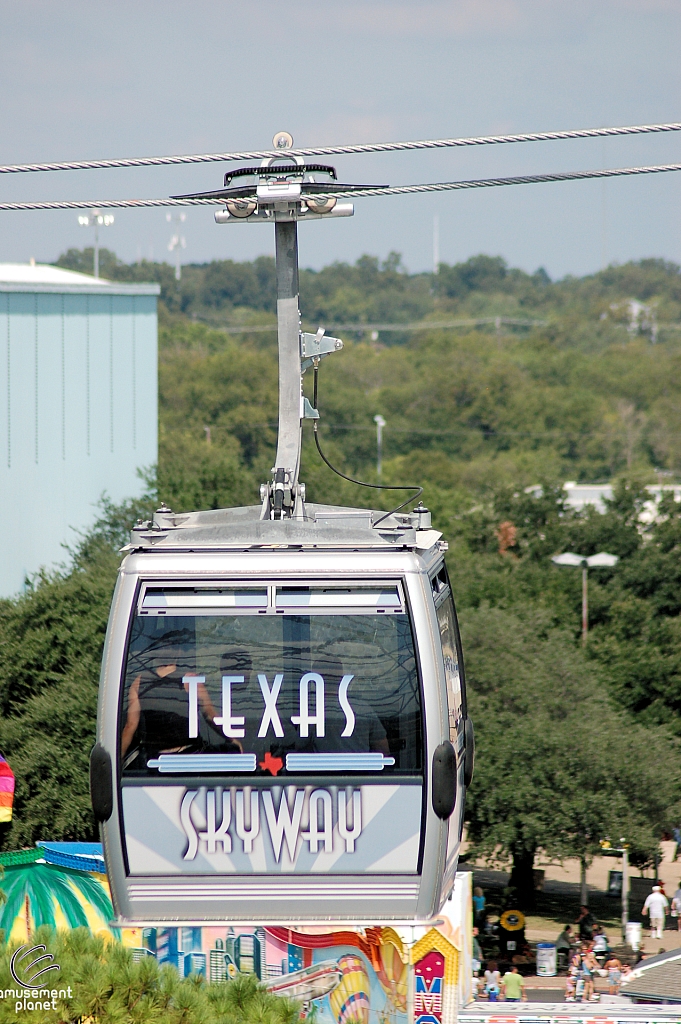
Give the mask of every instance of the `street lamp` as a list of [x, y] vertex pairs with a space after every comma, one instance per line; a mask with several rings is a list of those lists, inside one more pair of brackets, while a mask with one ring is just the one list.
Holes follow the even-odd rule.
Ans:
[[385, 420], [379, 413], [373, 417], [377, 427], [377, 478], [379, 483], [381, 481], [382, 467], [382, 434], [383, 428], [387, 425]]
[[180, 282], [181, 276], [181, 268], [180, 259], [181, 249], [186, 248], [186, 240], [179, 232], [180, 226], [186, 219], [186, 214], [182, 212], [174, 216], [169, 213], [166, 214], [166, 219], [168, 223], [174, 223], [178, 225], [178, 229], [175, 234], [171, 237], [168, 247], [169, 252], [175, 252], [175, 279]]
[[629, 869], [629, 846], [624, 837], [620, 837], [619, 846], [613, 846], [608, 837], [600, 842], [602, 856], [621, 856], [622, 860], [622, 881], [621, 904], [621, 929], [623, 941], [626, 941], [626, 928], [628, 920], [628, 915], [629, 907], [628, 903]]
[[571, 552], [566, 552], [552, 557], [552, 561], [555, 565], [582, 567], [582, 645], [586, 646], [588, 630], [588, 568], [605, 567], [612, 567], [616, 565], [619, 557], [605, 552], [600, 552], [592, 556], [587, 557]]
[[99, 279], [99, 226], [111, 226], [114, 222], [114, 216], [111, 214], [103, 214], [99, 209], [92, 209], [88, 215], [78, 215], [78, 221], [79, 225], [87, 227], [93, 226], [95, 230], [95, 237], [93, 267], [94, 277]]

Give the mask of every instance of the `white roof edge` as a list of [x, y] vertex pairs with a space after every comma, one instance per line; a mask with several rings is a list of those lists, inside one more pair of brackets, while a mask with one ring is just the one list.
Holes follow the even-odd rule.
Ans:
[[99, 281], [92, 285], [73, 284], [13, 283], [0, 280], [0, 293], [46, 293], [69, 294], [108, 295], [160, 295], [161, 288], [159, 284], [153, 283], [136, 283]]
[[110, 281], [48, 264], [37, 264], [33, 262], [28, 264], [12, 263], [0, 263], [0, 291], [34, 292], [66, 292], [92, 294], [135, 294], [158, 295], [161, 287], [156, 283], [128, 282]]

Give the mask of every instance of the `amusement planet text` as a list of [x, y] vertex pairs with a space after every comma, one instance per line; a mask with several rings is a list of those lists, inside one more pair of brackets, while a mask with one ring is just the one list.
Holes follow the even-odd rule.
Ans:
[[15, 1014], [21, 1011], [44, 1010], [57, 1010], [57, 999], [71, 999], [73, 995], [71, 986], [61, 989], [0, 989], [0, 998], [14, 1000], [15, 1004]]

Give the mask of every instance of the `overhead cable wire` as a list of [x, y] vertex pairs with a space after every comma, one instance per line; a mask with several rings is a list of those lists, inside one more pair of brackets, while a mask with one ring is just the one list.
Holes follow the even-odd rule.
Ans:
[[[372, 196], [414, 194], [527, 184], [654, 174], [681, 171], [681, 164], [665, 164], [620, 168], [548, 173], [498, 178], [466, 180], [447, 182], [350, 190], [339, 193], [329, 192], [314, 195], [316, 200], [328, 198], [359, 198]], [[12, 202], [0, 203], [0, 211], [52, 210], [175, 207], [224, 205], [226, 198], [198, 198], [185, 199], [146, 199], [79, 201]], [[239, 197], [241, 202], [258, 198], [254, 195], [250, 197]]]
[[164, 198], [160, 199], [148, 198], [150, 199], [134, 199], [83, 201], [12, 202], [0, 204], [0, 210], [11, 211], [39, 210], [122, 209], [172, 207], [205, 206], [225, 205], [223, 200], [197, 198], [189, 200]]
[[[536, 320], [502, 317], [486, 317], [474, 319], [463, 319], [443, 321], [423, 321], [411, 323], [356, 323], [328, 324], [327, 330], [362, 332], [371, 330], [397, 332], [408, 332], [426, 330], [435, 330], [484, 325], [509, 325], [525, 327], [541, 327], [549, 325], [547, 320]], [[216, 323], [216, 328], [229, 334], [277, 332], [277, 325], [245, 325], [241, 326], [231, 325], [224, 326]]]
[[259, 159], [287, 156], [326, 156], [452, 148], [543, 141], [623, 136], [681, 131], [681, 122], [644, 125], [582, 129], [552, 132], [542, 132], [401, 142], [392, 142], [320, 147], [295, 148], [284, 150], [264, 150], [166, 156], [0, 165], [1, 174], [159, 166]]
[[[606, 169], [599, 169], [583, 171], [559, 172], [486, 179], [480, 179], [378, 188], [374, 189], [354, 189], [338, 194], [344, 198], [359, 198], [374, 195], [392, 195], [413, 194], [526, 184], [592, 179], [672, 172], [681, 170], [681, 164], [666, 164]], [[338, 197], [332, 192], [315, 195], [315, 199], [320, 200], [328, 197]]]

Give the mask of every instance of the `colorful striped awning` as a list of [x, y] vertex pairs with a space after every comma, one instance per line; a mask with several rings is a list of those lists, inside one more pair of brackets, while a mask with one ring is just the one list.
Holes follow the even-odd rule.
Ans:
[[12, 819], [12, 814], [15, 784], [15, 777], [7, 761], [0, 754], [0, 823], [5, 822], [10, 822]]

